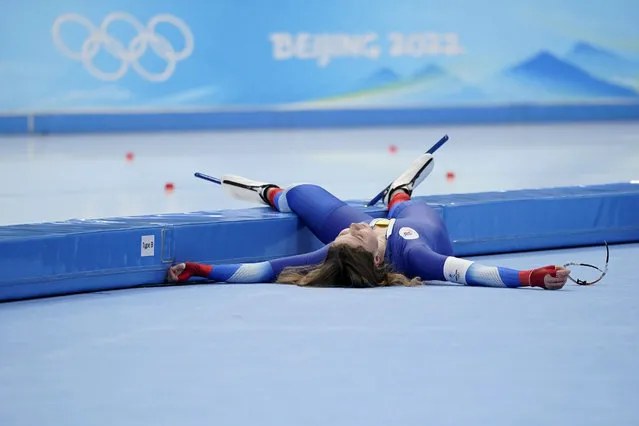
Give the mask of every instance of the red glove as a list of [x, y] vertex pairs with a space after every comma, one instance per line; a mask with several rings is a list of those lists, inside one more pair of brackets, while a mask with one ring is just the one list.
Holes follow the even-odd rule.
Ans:
[[561, 289], [567, 281], [568, 276], [570, 272], [569, 270], [560, 266], [550, 265], [531, 270], [521, 271], [519, 274], [520, 282], [525, 286], [539, 287], [550, 290]]
[[192, 262], [185, 262], [173, 266], [169, 269], [168, 274], [167, 281], [172, 282], [185, 282], [193, 276], [200, 277], [208, 278], [209, 274], [211, 273], [212, 267], [211, 265], [204, 265]]

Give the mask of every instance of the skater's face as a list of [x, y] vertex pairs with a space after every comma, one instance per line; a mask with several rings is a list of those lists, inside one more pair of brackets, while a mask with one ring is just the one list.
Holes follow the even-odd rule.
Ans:
[[379, 247], [379, 243], [376, 234], [370, 226], [364, 223], [355, 223], [350, 225], [350, 227], [342, 230], [334, 241], [334, 245], [347, 245], [355, 248], [360, 247], [376, 256]]

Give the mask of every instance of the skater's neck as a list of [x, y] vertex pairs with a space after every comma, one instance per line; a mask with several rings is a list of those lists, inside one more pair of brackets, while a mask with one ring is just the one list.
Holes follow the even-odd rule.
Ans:
[[377, 253], [381, 259], [385, 259], [385, 254], [387, 243], [386, 235], [387, 229], [386, 227], [379, 227], [375, 226], [373, 229], [377, 237], [378, 241], [378, 249]]

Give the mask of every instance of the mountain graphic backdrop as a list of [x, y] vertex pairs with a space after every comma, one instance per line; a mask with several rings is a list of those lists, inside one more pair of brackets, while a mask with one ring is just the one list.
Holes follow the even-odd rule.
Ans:
[[584, 42], [580, 42], [575, 45], [565, 57], [566, 61], [586, 71], [592, 75], [604, 80], [615, 83], [629, 85], [639, 90], [639, 61], [635, 61], [624, 57], [613, 52], [605, 50]]
[[616, 99], [639, 98], [639, 94], [632, 89], [606, 82], [591, 75], [579, 68], [564, 61], [547, 52], [543, 52], [523, 63], [513, 67], [501, 73], [492, 83], [490, 94], [495, 94], [495, 89], [499, 86], [499, 100], [510, 100], [509, 96], [522, 101], [532, 100], [547, 101], [577, 101], [595, 99]]
[[630, 102], [639, 102], [639, 64], [614, 53], [580, 42], [575, 45], [562, 59], [545, 50], [522, 62], [506, 69], [483, 81], [471, 85], [439, 65], [427, 64], [410, 75], [400, 76], [390, 68], [382, 68], [353, 86], [352, 91], [341, 95], [305, 103], [308, 106], [318, 107], [351, 106], [406, 106], [432, 104], [441, 105], [452, 105], [482, 103], [527, 102], [531, 103]]
[[392, 84], [400, 81], [402, 77], [389, 68], [382, 68], [360, 82], [354, 87], [354, 91], [365, 91]]
[[[386, 68], [380, 69], [353, 86], [353, 90], [345, 94], [297, 104], [300, 107], [323, 108], [321, 107], [331, 108], [336, 106], [349, 107], [363, 107], [373, 105], [390, 105], [417, 106], [426, 103], [436, 103], [484, 102], [488, 99], [481, 90], [466, 83], [463, 80], [437, 65], [429, 64], [410, 75], [403, 77]], [[380, 84], [373, 84], [382, 80], [387, 82]]]

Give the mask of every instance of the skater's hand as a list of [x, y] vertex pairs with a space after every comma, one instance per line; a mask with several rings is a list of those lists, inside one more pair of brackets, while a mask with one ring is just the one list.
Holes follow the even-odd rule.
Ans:
[[186, 282], [192, 277], [198, 277], [207, 278], [208, 280], [212, 270], [212, 265], [206, 265], [193, 262], [187, 262], [183, 263], [180, 263], [170, 267], [167, 273], [167, 282]]
[[530, 276], [530, 282], [531, 286], [540, 287], [549, 290], [557, 290], [563, 288], [567, 281], [571, 271], [562, 266], [551, 265], [532, 270]]
[[182, 280], [180, 279], [180, 275], [183, 274], [186, 268], [186, 264], [184, 263], [180, 263], [169, 268], [167, 276], [167, 282], [173, 283], [174, 282], [182, 282], [186, 281], [190, 277], [186, 277], [186, 278]]

